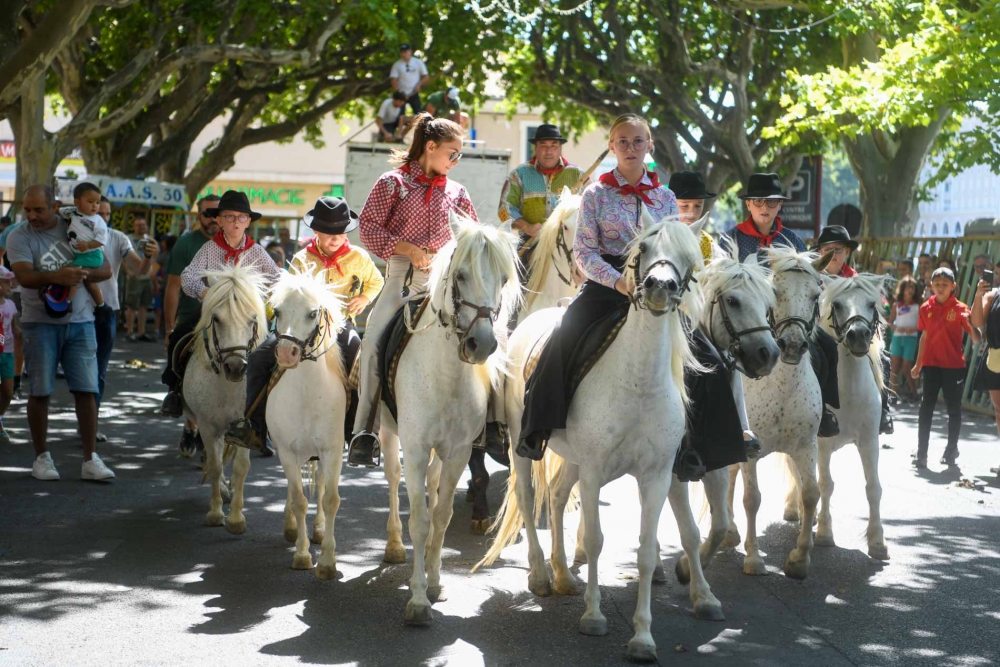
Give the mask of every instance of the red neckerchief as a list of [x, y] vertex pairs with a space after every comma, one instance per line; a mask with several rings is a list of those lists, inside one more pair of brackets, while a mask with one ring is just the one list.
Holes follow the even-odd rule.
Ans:
[[244, 233], [244, 243], [242, 248], [238, 249], [232, 248], [225, 239], [224, 233], [221, 229], [212, 239], [218, 246], [224, 250], [225, 254], [224, 261], [228, 263], [236, 263], [242, 254], [248, 250], [254, 243], [253, 239]]
[[345, 240], [344, 244], [335, 251], [333, 255], [324, 255], [317, 244], [317, 239], [315, 236], [306, 247], [308, 253], [313, 255], [320, 259], [326, 269], [335, 268], [342, 277], [344, 273], [339, 264], [338, 260], [349, 253], [352, 249], [349, 243], [349, 240]]
[[652, 201], [644, 192], [660, 187], [658, 176], [655, 172], [651, 172], [647, 171], [646, 174], [650, 180], [650, 184], [644, 184], [641, 181], [634, 186], [627, 183], [621, 185], [613, 172], [607, 172], [600, 177], [600, 182], [613, 187], [617, 188], [619, 193], [624, 195], [633, 194], [637, 196], [647, 205], [653, 205]]
[[837, 276], [848, 278], [855, 277], [859, 275], [857, 271], [845, 263], [842, 267]]
[[543, 169], [536, 165], [536, 158], [532, 157], [529, 161], [529, 164], [544, 176], [551, 176], [560, 172], [569, 164], [564, 157], [560, 156], [560, 164], [551, 169]]
[[751, 216], [737, 226], [738, 230], [752, 237], [760, 239], [760, 247], [771, 247], [773, 240], [783, 231], [783, 227], [780, 216], [775, 218], [774, 225], [771, 233], [766, 235], [762, 234], [757, 228], [753, 221]]
[[425, 195], [425, 204], [429, 204], [431, 199], [434, 187], [444, 190], [448, 181], [447, 175], [438, 175], [432, 178], [427, 177], [426, 175], [416, 162], [410, 162], [399, 167], [400, 170], [412, 176], [420, 184], [427, 185], [427, 189]]

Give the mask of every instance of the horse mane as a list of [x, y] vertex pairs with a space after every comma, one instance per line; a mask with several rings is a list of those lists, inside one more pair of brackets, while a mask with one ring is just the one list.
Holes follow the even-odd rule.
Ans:
[[[565, 193], [559, 198], [559, 203], [544, 223], [538, 235], [528, 268], [529, 279], [526, 287], [525, 306], [529, 309], [538, 293], [540, 293], [549, 271], [560, 230], [565, 219], [578, 213], [582, 198], [581, 194]], [[574, 239], [566, 239], [567, 244], [572, 246]]]
[[[885, 277], [868, 273], [864, 273], [852, 278], [831, 278], [827, 281], [820, 301], [821, 311], [821, 318], [824, 322], [831, 321], [832, 304], [838, 298], [852, 291], [860, 291], [876, 303], [875, 312], [877, 319], [877, 324], [884, 324], [885, 320], [883, 313], [880, 307], [885, 291]], [[876, 335], [872, 341], [868, 354], [869, 361], [880, 393], [884, 388], [885, 381], [881, 359], [883, 345]]]
[[[327, 283], [325, 278], [326, 272], [322, 271], [315, 274], [292, 272], [282, 270], [280, 278], [272, 290], [269, 301], [272, 308], [276, 310], [293, 294], [300, 294], [309, 302], [325, 310], [329, 315], [330, 328], [327, 344], [336, 345], [336, 336], [343, 328], [347, 319], [343, 311], [344, 299], [334, 291], [336, 285]], [[327, 360], [341, 380], [347, 379], [341, 354], [326, 354]]]
[[772, 246], [767, 251], [767, 257], [771, 264], [772, 273], [777, 274], [789, 271], [798, 271], [806, 273], [818, 281], [822, 280], [822, 276], [815, 268], [812, 263], [820, 257], [817, 253], [808, 251], [801, 252], [790, 246]]
[[[699, 276], [705, 264], [701, 253], [699, 240], [691, 230], [675, 216], [664, 217], [659, 222], [655, 222], [644, 205], [642, 209], [643, 230], [628, 246], [625, 266], [632, 266], [641, 253], [642, 243], [661, 234], [666, 236], [668, 247], [677, 251], [680, 260], [686, 264], [693, 267], [695, 276]], [[680, 317], [669, 317], [668, 329], [673, 353], [671, 370], [673, 379], [686, 407], [689, 400], [684, 379], [685, 368], [698, 372], [705, 370], [694, 356], [685, 327]], [[691, 281], [689, 290], [682, 297], [681, 308], [693, 322], [700, 321], [704, 303], [702, 292], [698, 282]], [[634, 289], [631, 271], [626, 270], [631, 289]]]
[[[494, 325], [501, 338], [505, 337], [509, 314], [520, 308], [522, 297], [517, 266], [516, 239], [512, 234], [490, 226], [481, 224], [463, 215], [453, 212], [451, 218], [454, 237], [437, 255], [432, 263], [428, 283], [428, 292], [433, 300], [443, 297], [443, 291], [453, 270], [461, 266], [466, 281], [477, 291], [486, 291], [486, 282], [480, 261], [485, 256], [491, 275], [506, 277], [501, 292], [500, 313]], [[495, 386], [506, 372], [508, 360], [502, 345], [497, 350], [483, 367], [490, 386]]]
[[702, 284], [706, 302], [710, 301], [739, 282], [746, 286], [753, 298], [762, 302], [770, 309], [775, 306], [775, 295], [770, 280], [770, 272], [768, 268], [760, 264], [755, 255], [744, 262], [739, 262], [737, 249], [733, 246], [731, 255], [717, 255], [703, 270], [699, 279]]
[[226, 321], [236, 321], [250, 317], [256, 318], [258, 335], [264, 337], [268, 329], [263, 299], [264, 279], [260, 273], [238, 261], [232, 265], [226, 265], [219, 269], [204, 273], [210, 284], [203, 301], [201, 315], [195, 330], [209, 327], [214, 315]]

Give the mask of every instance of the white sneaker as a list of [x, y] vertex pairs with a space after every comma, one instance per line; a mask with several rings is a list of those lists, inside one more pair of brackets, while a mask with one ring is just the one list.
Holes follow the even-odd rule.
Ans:
[[59, 480], [60, 477], [49, 452], [46, 451], [37, 457], [33, 463], [32, 476], [37, 479], [45, 481]]
[[82, 480], [109, 481], [115, 478], [113, 471], [109, 469], [95, 452], [90, 461], [85, 461], [82, 466], [81, 474]]

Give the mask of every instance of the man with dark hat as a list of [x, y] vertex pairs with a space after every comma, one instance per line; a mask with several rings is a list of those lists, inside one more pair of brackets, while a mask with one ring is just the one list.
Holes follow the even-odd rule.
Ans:
[[857, 271], [848, 264], [851, 254], [859, 247], [859, 242], [851, 239], [850, 234], [844, 226], [832, 225], [824, 228], [817, 240], [816, 244], [811, 250], [817, 251], [821, 256], [832, 251], [832, 259], [824, 271], [826, 274], [842, 277], [853, 277], [858, 275]]
[[792, 247], [799, 251], [806, 251], [805, 243], [793, 232], [783, 227], [779, 214], [783, 201], [791, 198], [783, 194], [778, 174], [773, 173], [755, 173], [750, 177], [746, 194], [738, 195], [744, 201], [750, 214], [741, 224], [726, 232], [724, 236], [736, 243], [741, 261], [751, 254], [774, 245], [783, 245]]
[[[280, 276], [280, 271], [266, 250], [245, 233], [250, 223], [259, 219], [262, 214], [252, 211], [246, 193], [229, 190], [223, 194], [216, 207], [205, 209], [204, 214], [219, 221], [219, 231], [199, 249], [190, 263], [181, 273], [181, 285], [185, 294], [200, 301], [208, 289], [206, 274], [227, 264], [240, 262], [262, 274], [269, 289]], [[175, 326], [168, 345], [167, 366], [162, 378], [169, 390], [162, 403], [161, 412], [164, 416], [180, 417], [183, 413], [183, 401], [180, 391], [183, 368], [174, 367], [174, 352], [177, 345], [189, 334], [193, 332], [201, 316], [200, 302], [197, 308]]]
[[[378, 296], [385, 282], [366, 250], [350, 245], [346, 234], [358, 227], [358, 216], [342, 198], [325, 196], [320, 198], [303, 219], [316, 234], [307, 247], [296, 253], [291, 262], [291, 272], [313, 275], [324, 274], [325, 281], [345, 302], [344, 315], [348, 318], [338, 337], [345, 371], [349, 374], [362, 341], [354, 327], [354, 319]], [[265, 389], [275, 364], [276, 337], [271, 335], [249, 355], [247, 375], [246, 417], [234, 421], [229, 425], [225, 437], [227, 444], [253, 449], [262, 449], [266, 434], [266, 394], [257, 399]], [[345, 427], [349, 438], [358, 400], [356, 394], [352, 394], [351, 407], [347, 415]]]

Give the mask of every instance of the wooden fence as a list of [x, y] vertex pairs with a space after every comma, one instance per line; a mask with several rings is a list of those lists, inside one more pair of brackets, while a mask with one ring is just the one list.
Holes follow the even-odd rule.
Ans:
[[[989, 236], [983, 235], [952, 238], [928, 238], [906, 237], [871, 239], [867, 238], [857, 239], [862, 243], [854, 256], [854, 265], [860, 271], [877, 273], [885, 261], [916, 260], [921, 253], [930, 253], [937, 260], [944, 258], [952, 260], [958, 268], [956, 292], [960, 300], [970, 306], [979, 280], [974, 270], [973, 258], [981, 254], [990, 258], [991, 266], [1000, 260], [1000, 236]], [[977, 412], [992, 415], [994, 410], [988, 394], [974, 391], [972, 386], [980, 349], [985, 350], [985, 343], [975, 347], [967, 338], [965, 354], [969, 366], [963, 399], [964, 407]]]

